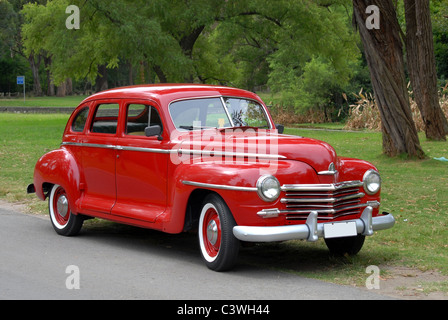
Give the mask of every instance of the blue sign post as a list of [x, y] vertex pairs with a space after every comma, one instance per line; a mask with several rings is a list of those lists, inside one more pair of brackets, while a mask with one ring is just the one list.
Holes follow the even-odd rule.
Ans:
[[24, 101], [25, 104], [25, 76], [17, 76], [17, 85], [23, 85]]

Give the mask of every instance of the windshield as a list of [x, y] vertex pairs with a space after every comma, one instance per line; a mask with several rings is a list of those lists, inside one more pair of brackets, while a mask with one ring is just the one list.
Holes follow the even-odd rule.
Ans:
[[226, 128], [246, 126], [261, 128], [270, 128], [270, 123], [264, 109], [258, 102], [243, 98], [210, 98], [186, 100], [174, 102], [170, 105], [170, 113], [176, 128], [188, 130], [210, 128]]

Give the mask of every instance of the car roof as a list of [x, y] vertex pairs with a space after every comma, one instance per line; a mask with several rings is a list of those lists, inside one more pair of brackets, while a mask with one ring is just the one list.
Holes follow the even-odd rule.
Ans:
[[241, 97], [259, 100], [261, 99], [255, 94], [245, 90], [224, 86], [197, 84], [153, 84], [151, 85], [140, 85], [116, 88], [100, 92], [86, 98], [82, 103], [85, 103], [89, 101], [101, 99], [120, 99], [124, 98], [147, 99], [156, 100], [168, 103], [174, 100], [187, 98], [221, 96], [226, 96]]

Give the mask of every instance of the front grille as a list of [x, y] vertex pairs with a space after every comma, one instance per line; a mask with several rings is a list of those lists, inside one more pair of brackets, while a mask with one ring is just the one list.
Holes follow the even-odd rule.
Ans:
[[331, 220], [341, 217], [360, 214], [361, 209], [367, 205], [361, 203], [361, 198], [366, 195], [358, 189], [363, 185], [361, 181], [350, 181], [333, 184], [290, 185], [284, 185], [281, 191], [285, 191], [285, 195], [280, 202], [286, 205], [286, 210], [281, 210], [282, 215], [285, 215], [287, 220], [303, 220], [307, 218], [310, 212], [317, 211], [319, 220]]

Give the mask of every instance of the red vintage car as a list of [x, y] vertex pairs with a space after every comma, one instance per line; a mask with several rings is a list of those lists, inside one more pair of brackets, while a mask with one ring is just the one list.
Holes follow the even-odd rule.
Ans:
[[79, 232], [85, 219], [95, 217], [174, 234], [198, 229], [199, 246], [206, 265], [211, 269], [221, 271], [232, 268], [236, 262], [241, 242], [267, 242], [300, 239], [315, 241], [323, 237], [331, 252], [355, 254], [361, 249], [365, 238], [378, 230], [390, 228], [396, 223], [392, 214], [379, 213], [381, 180], [377, 168], [365, 161], [337, 156], [335, 150], [327, 143], [308, 138], [282, 134], [282, 127], [275, 125], [264, 102], [255, 93], [228, 87], [186, 84], [182, 85], [150, 85], [119, 88], [95, 94], [83, 101], [75, 110], [68, 121], [60, 148], [44, 155], [36, 164], [33, 184], [28, 186], [28, 193], [36, 193], [41, 200], [48, 199], [52, 225], [58, 234], [71, 237]]

